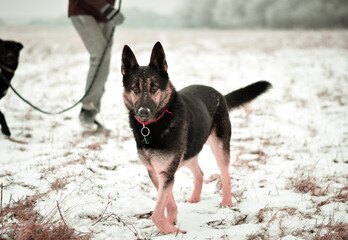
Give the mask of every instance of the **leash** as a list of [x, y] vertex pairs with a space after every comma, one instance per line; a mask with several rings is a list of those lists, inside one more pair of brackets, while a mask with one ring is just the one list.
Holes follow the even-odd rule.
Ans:
[[[44, 114], [49, 115], [56, 115], [61, 114], [68, 111], [72, 109], [82, 102], [89, 93], [91, 90], [96, 80], [96, 78], [98, 74], [102, 63], [105, 57], [106, 52], [108, 48], [110, 45], [111, 40], [114, 34], [115, 28], [114, 26], [109, 37], [107, 41], [107, 43], [104, 49], [97, 67], [90, 85], [81, 99], [69, 107], [59, 111], [55, 112], [51, 112], [43, 110], [40, 108], [36, 106], [26, 99], [19, 93], [16, 90], [12, 85], [8, 79], [3, 75], [1, 69], [0, 70], [0, 76], [2, 80], [6, 83], [19, 98], [30, 106], [34, 109]], [[118, 8], [115, 15], [116, 15], [120, 12], [122, 0], [119, 0]], [[10, 70], [9, 72], [14, 73], [13, 69], [12, 72]], [[7, 72], [7, 68], [4, 67], [4, 68]], [[0, 66], [3, 67], [3, 65]]]
[[43, 110], [35, 105], [25, 98], [14, 88], [10, 82], [6, 77], [1, 74], [1, 77], [3, 80], [12, 90], [19, 98], [34, 109], [44, 114], [49, 115], [56, 115], [61, 114], [70, 110], [82, 102], [89, 93], [91, 90], [96, 80], [97, 75], [100, 69], [100, 67], [104, 59], [106, 51], [110, 44], [114, 31], [115, 28], [113, 28], [106, 45], [103, 51], [100, 62], [99, 62], [91, 83], [87, 90], [80, 100], [79, 100], [71, 106], [62, 110], [55, 112], [51, 112], [44, 110]]

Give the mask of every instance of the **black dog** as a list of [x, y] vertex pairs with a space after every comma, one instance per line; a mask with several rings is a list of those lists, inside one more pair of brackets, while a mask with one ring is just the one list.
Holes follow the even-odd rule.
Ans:
[[[0, 39], [0, 99], [5, 96], [7, 92], [9, 87], [7, 81], [10, 82], [13, 77], [18, 65], [19, 53], [23, 46], [21, 43], [13, 41], [5, 41]], [[7, 124], [4, 115], [0, 110], [0, 121], [2, 133], [8, 136], [12, 135], [11, 134]]]
[[184, 232], [177, 229], [174, 225], [177, 219], [177, 207], [172, 192], [175, 173], [179, 167], [186, 166], [191, 170], [194, 176], [194, 189], [191, 197], [188, 202], [193, 203], [199, 201], [202, 188], [203, 174], [198, 164], [198, 155], [206, 141], [210, 142], [215, 157], [222, 174], [222, 207], [232, 207], [230, 178], [229, 174], [231, 126], [228, 111], [247, 103], [268, 90], [272, 86], [269, 82], [261, 81], [230, 93], [224, 96], [214, 89], [210, 87], [199, 85], [192, 85], [177, 92], [169, 80], [167, 69], [167, 64], [164, 51], [161, 44], [157, 42], [152, 51], [150, 62], [148, 66], [139, 66], [133, 52], [128, 46], [124, 47], [122, 55], [122, 70], [124, 90], [123, 95], [125, 104], [129, 111], [129, 121], [136, 141], [139, 157], [147, 169], [150, 177], [158, 192], [158, 199], [151, 219], [162, 233]]

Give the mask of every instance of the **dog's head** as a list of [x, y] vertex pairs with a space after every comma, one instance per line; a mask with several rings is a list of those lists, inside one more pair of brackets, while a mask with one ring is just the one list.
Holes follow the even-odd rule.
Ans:
[[13, 41], [5, 41], [0, 39], [0, 64], [1, 64], [14, 70], [17, 68], [18, 64], [18, 60], [20, 51], [23, 47], [23, 45], [21, 43]]
[[157, 42], [154, 46], [151, 55], [149, 66], [139, 66], [135, 56], [131, 49], [127, 45], [123, 47], [121, 72], [123, 76], [123, 83], [124, 89], [123, 96], [126, 107], [131, 111], [133, 111], [137, 118], [144, 122], [154, 120], [165, 111], [170, 101], [174, 89], [171, 83], [170, 83], [167, 71], [168, 68], [164, 51], [160, 42]]
[[13, 76], [14, 71], [16, 70], [18, 65], [19, 53], [23, 46], [22, 44], [14, 41], [5, 41], [1, 39], [0, 40], [0, 75], [1, 73], [0, 80], [0, 99], [5, 95], [8, 89], [8, 84], [4, 82], [2, 78], [5, 73], [7, 74], [7, 80], [10, 81]]

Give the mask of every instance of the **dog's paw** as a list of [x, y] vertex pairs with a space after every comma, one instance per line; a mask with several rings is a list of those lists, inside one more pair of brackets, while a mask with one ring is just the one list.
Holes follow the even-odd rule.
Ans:
[[171, 222], [168, 221], [167, 218], [162, 218], [155, 215], [152, 215], [151, 219], [161, 233], [167, 234], [172, 233], [186, 233], [186, 231], [182, 230], [181, 231], [178, 227], [177, 229], [172, 222], [175, 219], [170, 220]]
[[176, 215], [170, 215], [172, 216], [167, 216], [166, 218], [169, 223], [175, 225], [176, 225], [177, 219]]
[[179, 233], [184, 234], [188, 233], [185, 231], [180, 229], [173, 226], [167, 226], [169, 227], [165, 227], [161, 229], [158, 230], [162, 233], [167, 234], [173, 233], [177, 234]]
[[186, 201], [189, 203], [198, 203], [200, 201], [200, 197], [192, 197]]
[[233, 207], [232, 201], [223, 201], [220, 203], [220, 207], [224, 208]]

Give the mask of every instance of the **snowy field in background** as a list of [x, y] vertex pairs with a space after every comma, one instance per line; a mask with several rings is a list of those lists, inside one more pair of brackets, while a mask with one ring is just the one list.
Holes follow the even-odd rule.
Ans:
[[[127, 44], [133, 49], [140, 65], [148, 64], [151, 50], [156, 41], [161, 41], [166, 53], [170, 78], [177, 90], [192, 84], [202, 84], [212, 86], [224, 94], [258, 80], [269, 80], [274, 88], [250, 104], [231, 113], [232, 128], [230, 173], [234, 208], [219, 208], [222, 196], [219, 187], [219, 171], [209, 146], [203, 148], [199, 160], [206, 182], [203, 186], [201, 201], [195, 205], [187, 203], [193, 188], [193, 177], [188, 169], [180, 169], [176, 175], [173, 193], [178, 206], [178, 226], [188, 234], [177, 234], [176, 239], [307, 239], [334, 233], [336, 225], [347, 228], [348, 216], [348, 31], [262, 31], [132, 30], [122, 29], [115, 32], [111, 71], [102, 104], [100, 119], [109, 130], [97, 133], [88, 132], [80, 126], [78, 119], [79, 107], [62, 115], [52, 116], [43, 115], [25, 104], [10, 91], [1, 101], [1, 107], [12, 133], [12, 140], [0, 135], [0, 182], [3, 186], [2, 205], [33, 195], [37, 195], [36, 208], [45, 218], [59, 221], [63, 219], [80, 234], [92, 234], [92, 239], [173, 239], [175, 235], [161, 235], [148, 217], [155, 205], [157, 195], [144, 167], [138, 159], [134, 140], [128, 124], [128, 115], [122, 100], [122, 81], [120, 71], [120, 59], [123, 45]], [[14, 87], [33, 103], [48, 111], [56, 111], [69, 106], [83, 95], [89, 57], [76, 32], [71, 28], [42, 28], [0, 27], [0, 38], [20, 41], [25, 46], [21, 53], [19, 67], [12, 82]], [[5, 236], [6, 229], [2, 229], [0, 236]]]

